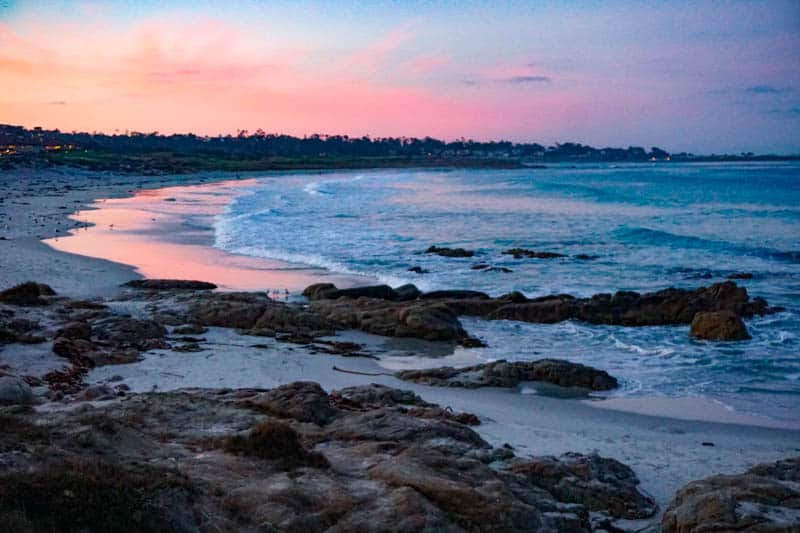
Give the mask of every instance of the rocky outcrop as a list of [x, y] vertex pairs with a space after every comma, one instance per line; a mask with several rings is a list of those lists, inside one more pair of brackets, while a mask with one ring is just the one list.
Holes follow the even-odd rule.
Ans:
[[456, 258], [474, 257], [475, 252], [471, 250], [467, 250], [463, 248], [451, 248], [445, 247], [431, 246], [424, 252], [427, 254], [433, 254], [445, 257]]
[[664, 514], [662, 521], [662, 530], [666, 533], [682, 533], [707, 531], [790, 532], [800, 531], [800, 458], [791, 458], [774, 463], [759, 465], [742, 474], [732, 475], [717, 475], [690, 483], [678, 492]]
[[453, 310], [446, 305], [419, 302], [399, 303], [384, 300], [361, 298], [356, 300], [345, 298], [343, 299], [313, 301], [311, 307], [312, 311], [338, 325], [340, 329], [356, 329], [374, 334], [393, 337], [411, 337], [434, 341], [453, 341], [460, 342], [469, 338]]
[[[101, 404], [92, 409], [64, 409], [45, 414], [27, 410], [3, 415], [0, 453], [7, 451], [0, 474], [0, 523], [21, 531], [79, 531], [116, 529], [122, 523], [134, 530], [205, 531], [593, 531], [598, 514], [612, 519], [647, 515], [647, 498], [637, 491], [635, 475], [607, 459], [577, 455], [547, 460], [545, 467], [533, 468], [544, 459], [515, 459], [509, 449], [494, 449], [469, 427], [451, 420], [414, 416], [400, 400], [417, 401], [405, 393], [382, 390], [342, 392], [352, 398], [367, 398], [356, 407], [338, 408], [333, 397], [311, 384], [289, 384], [281, 391], [283, 408], [314, 397], [314, 403], [287, 415], [280, 411], [266, 413], [249, 401], [272, 391], [247, 390], [205, 390], [129, 396], [126, 401]], [[324, 425], [308, 422], [310, 411], [326, 404], [329, 410]]]
[[47, 285], [33, 282], [26, 282], [0, 292], [0, 303], [23, 306], [37, 306], [46, 305], [50, 302], [48, 298], [56, 295], [55, 291]]
[[143, 290], [161, 291], [176, 290], [212, 290], [217, 288], [217, 285], [209, 282], [192, 280], [158, 279], [142, 279], [138, 280], [131, 280], [122, 286]]
[[589, 455], [566, 453], [558, 458], [552, 457], [539, 457], [520, 460], [512, 465], [508, 470], [522, 475], [541, 488], [557, 496], [560, 500], [583, 505], [587, 510], [607, 512], [613, 516], [631, 519], [642, 519], [653, 515], [658, 510], [654, 499], [638, 490], [639, 481], [633, 471], [627, 466], [614, 459], [601, 457], [595, 454]]
[[621, 292], [614, 294], [599, 294], [589, 298], [576, 298], [566, 295], [550, 296], [502, 306], [487, 315], [488, 319], [507, 319], [538, 323], [554, 323], [572, 319], [597, 324], [638, 326], [690, 324], [697, 312], [728, 310], [745, 317], [769, 312], [766, 302], [760, 298], [750, 299], [746, 289], [730, 281], [690, 290], [671, 288], [651, 293]]
[[246, 401], [247, 405], [280, 418], [290, 418], [303, 422], [314, 423], [318, 425], [325, 425], [336, 417], [336, 411], [331, 405], [327, 394], [316, 382], [293, 382], [254, 396]]
[[529, 258], [542, 259], [549, 259], [566, 257], [564, 254], [549, 252], [536, 251], [522, 248], [513, 248], [501, 252], [505, 255], [511, 255], [515, 259]]
[[91, 328], [94, 338], [99, 342], [109, 344], [116, 349], [122, 349], [131, 348], [143, 351], [158, 348], [168, 347], [164, 341], [167, 331], [162, 324], [154, 320], [135, 319], [130, 317], [114, 315], [91, 323]]
[[443, 367], [429, 369], [400, 371], [395, 374], [399, 379], [427, 385], [471, 388], [488, 387], [515, 387], [522, 382], [531, 381], [541, 381], [565, 387], [577, 387], [598, 391], [614, 389], [618, 386], [617, 380], [606, 372], [583, 365], [562, 360], [545, 359], [531, 362], [509, 362], [504, 360], [461, 368]]
[[699, 339], [721, 341], [736, 341], [747, 340], [751, 338], [741, 317], [734, 312], [726, 310], [721, 311], [699, 312], [695, 315], [691, 323], [690, 332], [691, 336]]

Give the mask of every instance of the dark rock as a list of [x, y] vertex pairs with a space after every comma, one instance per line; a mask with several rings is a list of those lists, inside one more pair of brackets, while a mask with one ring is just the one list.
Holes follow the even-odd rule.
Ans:
[[707, 287], [690, 290], [672, 288], [642, 295], [634, 292], [620, 291], [613, 295], [596, 295], [590, 298], [578, 299], [564, 294], [533, 299], [526, 302], [501, 306], [488, 314], [486, 318], [517, 320], [536, 323], [554, 323], [572, 319], [597, 324], [636, 326], [690, 324], [696, 313], [703, 311], [732, 311], [744, 317], [771, 312], [762, 298], [750, 299], [745, 288], [739, 287], [733, 282], [728, 281]]
[[283, 418], [291, 418], [303, 422], [312, 422], [319, 425], [328, 424], [336, 415], [336, 410], [332, 406], [327, 394], [316, 382], [294, 382], [263, 393], [252, 399], [248, 400], [248, 405], [275, 416]]
[[57, 337], [60, 337], [68, 339], [78, 339], [89, 340], [92, 335], [92, 329], [89, 323], [81, 321], [66, 323], [57, 333]]
[[481, 270], [486, 269], [490, 267], [490, 265], [486, 263], [479, 263], [471, 266], [471, 270]]
[[594, 260], [599, 258], [600, 257], [596, 255], [582, 254], [578, 254], [574, 256], [574, 258], [580, 260]]
[[429, 273], [429, 270], [423, 268], [419, 266], [415, 266], [408, 268], [408, 271], [417, 273], [418, 274], [424, 274]]
[[92, 323], [92, 329], [95, 339], [109, 343], [115, 348], [134, 348], [140, 350], [146, 350], [167, 347], [163, 340], [168, 332], [163, 325], [153, 320], [144, 320], [121, 316], [111, 316]]
[[311, 285], [304, 290], [302, 294], [310, 300], [326, 299], [332, 294], [336, 293], [338, 290], [334, 284], [328, 283], [319, 283]]
[[770, 464], [757, 465], [743, 474], [731, 475], [717, 475], [690, 483], [678, 491], [662, 517], [662, 532], [671, 533], [710, 531], [795, 532], [800, 530], [800, 458], [790, 458]]
[[638, 490], [639, 480], [630, 468], [614, 459], [591, 455], [567, 453], [557, 459], [553, 457], [540, 457], [522, 460], [509, 467], [510, 471], [524, 476], [539, 487], [548, 491], [561, 501], [581, 504], [591, 511], [604, 511], [616, 518], [640, 519], [652, 516], [657, 508], [655, 501]]
[[140, 279], [138, 280], [132, 280], [122, 285], [124, 286], [137, 289], [158, 291], [173, 290], [212, 290], [217, 288], [217, 285], [208, 282], [192, 280], [156, 279]]
[[735, 312], [729, 311], [715, 311], [713, 312], [698, 312], [692, 321], [690, 331], [690, 336], [700, 339], [720, 341], [738, 341], [751, 339], [751, 338], [742, 319]]
[[464, 290], [440, 290], [423, 293], [420, 297], [425, 300], [444, 299], [452, 299], [456, 300], [467, 299], [490, 299], [489, 295], [480, 291]]
[[415, 285], [411, 284], [405, 284], [394, 289], [395, 295], [395, 299], [398, 301], [408, 301], [415, 300], [420, 297], [422, 293]]
[[13, 376], [0, 376], [0, 405], [17, 404], [29, 404], [33, 402], [34, 398], [32, 391], [29, 385], [21, 378]]
[[566, 257], [564, 254], [549, 252], [536, 251], [522, 248], [513, 248], [508, 250], [503, 251], [502, 254], [507, 255], [512, 255], [516, 259], [528, 258], [543, 259], [548, 259]]
[[333, 293], [327, 293], [326, 298], [340, 298], [344, 297], [351, 298], [359, 298], [363, 297], [390, 300], [397, 300], [397, 293], [389, 285], [378, 285], [376, 286], [370, 286], [358, 287], [347, 289], [339, 289]]
[[445, 257], [458, 258], [473, 257], [475, 254], [475, 252], [471, 250], [466, 250], [462, 248], [451, 248], [443, 247], [431, 246], [424, 252], [427, 254], [434, 254]]
[[59, 337], [54, 340], [53, 344], [52, 351], [59, 356], [67, 359], [74, 364], [80, 366], [92, 367], [95, 366], [91, 356], [97, 347], [91, 342], [85, 339], [72, 339], [64, 337]]
[[231, 292], [233, 293], [203, 293], [194, 298], [188, 310], [189, 320], [196, 325], [205, 326], [212, 326], [245, 329], [253, 328], [256, 322], [264, 313], [267, 307], [273, 303], [264, 293]]
[[473, 388], [484, 387], [515, 387], [522, 382], [531, 381], [541, 381], [565, 387], [576, 387], [594, 390], [609, 390], [618, 387], [617, 380], [604, 371], [583, 365], [562, 360], [544, 359], [530, 362], [509, 362], [502, 360], [463, 368], [441, 367], [431, 369], [399, 371], [395, 374], [399, 379], [427, 385]]
[[26, 282], [0, 292], [0, 302], [13, 305], [26, 306], [35, 306], [46, 305], [50, 302], [45, 298], [55, 295], [55, 291], [47, 285], [33, 282]]
[[419, 301], [398, 303], [374, 299], [339, 299], [335, 300], [319, 300], [312, 303], [312, 310], [345, 329], [356, 329], [379, 335], [395, 337], [411, 337], [436, 341], [458, 341], [468, 337], [457, 318], [456, 313], [446, 305]]
[[735, 280], [738, 279], [746, 280], [753, 279], [754, 275], [752, 273], [738, 272], [737, 273], [733, 273], [727, 276], [727, 279]]

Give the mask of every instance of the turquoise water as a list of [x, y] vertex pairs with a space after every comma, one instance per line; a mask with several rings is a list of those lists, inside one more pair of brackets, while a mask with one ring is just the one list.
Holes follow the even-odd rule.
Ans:
[[[411, 282], [423, 289], [470, 288], [496, 295], [517, 289], [530, 297], [562, 292], [582, 296], [619, 290], [651, 291], [671, 286], [694, 287], [719, 281], [734, 272], [752, 272], [754, 279], [739, 281], [752, 293], [788, 310], [779, 314], [747, 321], [753, 341], [721, 344], [690, 341], [687, 327], [630, 328], [591, 326], [578, 323], [543, 325], [465, 320], [468, 330], [486, 339], [491, 347], [479, 351], [482, 358], [519, 358], [562, 357], [603, 368], [624, 380], [620, 395], [702, 396], [718, 400], [733, 409], [774, 418], [800, 421], [800, 165], [786, 163], [740, 164], [593, 165], [522, 170], [392, 170], [291, 175], [261, 178], [216, 220], [216, 246], [232, 253], [273, 258], [322, 267], [339, 272], [369, 276], [394, 285]], [[475, 258], [453, 259], [419, 253], [432, 244], [477, 250]], [[565, 258], [516, 260], [500, 252], [516, 246], [565, 254]], [[479, 262], [512, 269], [512, 273], [475, 271], [470, 267]], [[407, 271], [414, 265], [430, 271], [422, 275]], [[579, 253], [597, 257], [580, 261]]]

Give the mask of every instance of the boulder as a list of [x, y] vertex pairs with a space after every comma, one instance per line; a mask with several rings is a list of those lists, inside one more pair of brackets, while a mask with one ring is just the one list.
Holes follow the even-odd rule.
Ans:
[[356, 329], [379, 335], [394, 337], [411, 337], [435, 341], [460, 341], [468, 337], [460, 323], [455, 312], [445, 305], [434, 303], [417, 301], [409, 302], [392, 302], [384, 300], [362, 298], [356, 299], [319, 300], [312, 302], [311, 310], [338, 325], [341, 329]]
[[248, 405], [277, 417], [294, 419], [303, 422], [310, 422], [319, 425], [327, 424], [336, 417], [336, 409], [331, 404], [328, 394], [316, 382], [293, 382], [262, 393], [246, 401]]
[[146, 350], [167, 347], [163, 340], [167, 333], [166, 328], [161, 324], [153, 320], [145, 320], [122, 316], [111, 316], [97, 321], [92, 324], [93, 335], [99, 341], [111, 344], [115, 348], [134, 348], [140, 350]]
[[56, 335], [59, 337], [67, 339], [78, 339], [89, 340], [92, 335], [92, 328], [90, 324], [84, 321], [75, 321], [68, 323], [59, 329]]
[[734, 312], [725, 310], [726, 311], [698, 312], [693, 318], [690, 329], [690, 336], [700, 339], [720, 341], [736, 341], [747, 340], [751, 338], [741, 317]]
[[0, 376], [0, 405], [17, 404], [29, 404], [33, 402], [34, 398], [32, 391], [29, 385], [21, 378], [13, 376]]
[[124, 286], [137, 289], [158, 291], [175, 290], [212, 290], [217, 288], [217, 285], [208, 282], [192, 280], [158, 279], [141, 279], [139, 280], [132, 280], [122, 285]]
[[23, 306], [35, 306], [46, 305], [50, 302], [45, 298], [56, 294], [54, 290], [47, 285], [28, 281], [0, 292], [0, 303]]
[[334, 284], [330, 283], [317, 283], [309, 286], [301, 293], [310, 300], [315, 300], [328, 298], [332, 294], [336, 293], [338, 290]]
[[396, 297], [394, 298], [398, 301], [408, 301], [415, 300], [420, 297], [422, 293], [415, 285], [411, 284], [405, 284], [394, 289]]
[[474, 257], [475, 252], [471, 250], [467, 250], [463, 248], [453, 248], [443, 247], [431, 246], [424, 252], [427, 254], [434, 254], [445, 257], [458, 258]]
[[188, 308], [188, 320], [194, 324], [202, 326], [212, 326], [243, 329], [253, 328], [256, 322], [263, 314], [266, 309], [272, 302], [265, 293], [230, 292], [232, 293], [203, 293], [194, 298]]
[[552, 494], [561, 501], [581, 504], [590, 511], [603, 511], [616, 518], [639, 519], [650, 517], [656, 512], [657, 506], [653, 498], [638, 491], [639, 480], [630, 468], [614, 459], [601, 457], [595, 454], [585, 455], [574, 453], [567, 453], [559, 457], [536, 457], [519, 461], [509, 467], [510, 471], [524, 476], [534, 484]]
[[732, 475], [716, 475], [690, 483], [678, 491], [662, 517], [662, 530], [666, 533], [679, 533], [701, 531], [800, 532], [800, 456], [769, 464], [757, 465], [744, 473]]
[[515, 387], [522, 382], [531, 381], [540, 381], [566, 387], [575, 387], [598, 391], [614, 389], [618, 386], [617, 380], [606, 372], [587, 366], [563, 360], [546, 359], [530, 362], [510, 362], [503, 360], [461, 368], [443, 367], [419, 370], [408, 370], [397, 372], [395, 376], [403, 380], [427, 385], [471, 388], [488, 387]]

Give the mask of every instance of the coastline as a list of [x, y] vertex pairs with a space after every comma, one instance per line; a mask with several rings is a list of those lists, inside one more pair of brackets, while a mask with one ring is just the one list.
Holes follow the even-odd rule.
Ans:
[[[100, 384], [119, 374], [134, 392], [195, 387], [270, 387], [298, 380], [316, 380], [326, 389], [376, 382], [417, 392], [424, 398], [458, 410], [474, 412], [486, 422], [475, 429], [493, 445], [511, 444], [522, 455], [558, 455], [570, 451], [608, 455], [629, 464], [641, 479], [643, 488], [654, 496], [663, 510], [675, 491], [689, 481], [712, 474], [738, 472], [760, 462], [772, 461], [798, 453], [799, 430], [766, 428], [741, 418], [728, 424], [718, 421], [688, 420], [653, 414], [664, 411], [630, 412], [618, 408], [601, 409], [601, 402], [562, 399], [495, 389], [459, 390], [414, 385], [388, 376], [367, 377], [333, 372], [332, 365], [367, 372], [386, 370], [370, 359], [315, 355], [296, 348], [290, 352], [281, 344], [267, 350], [246, 346], [254, 340], [216, 328], [207, 336], [211, 345], [225, 346], [225, 368], [235, 370], [235, 375], [216, 376], [202, 370], [220, 368], [213, 351], [197, 354], [196, 376], [170, 380], [171, 365], [186, 366], [186, 355], [167, 351], [152, 351], [139, 363], [101, 367], [89, 379]], [[0, 174], [4, 200], [2, 209], [0, 251], [0, 285], [4, 288], [29, 279], [49, 284], [61, 294], [73, 297], [115, 296], [123, 282], [140, 277], [133, 267], [110, 261], [61, 252], [39, 241], [63, 235], [75, 222], [67, 217], [77, 208], [87, 210], [97, 199], [130, 197], [134, 190], [224, 182], [232, 176], [221, 173], [163, 177], [111, 176], [88, 172], [66, 173], [47, 171], [18, 175], [19, 170]], [[219, 378], [216, 382], [202, 380], [210, 376]], [[236, 381], [236, 374], [251, 380]]]

